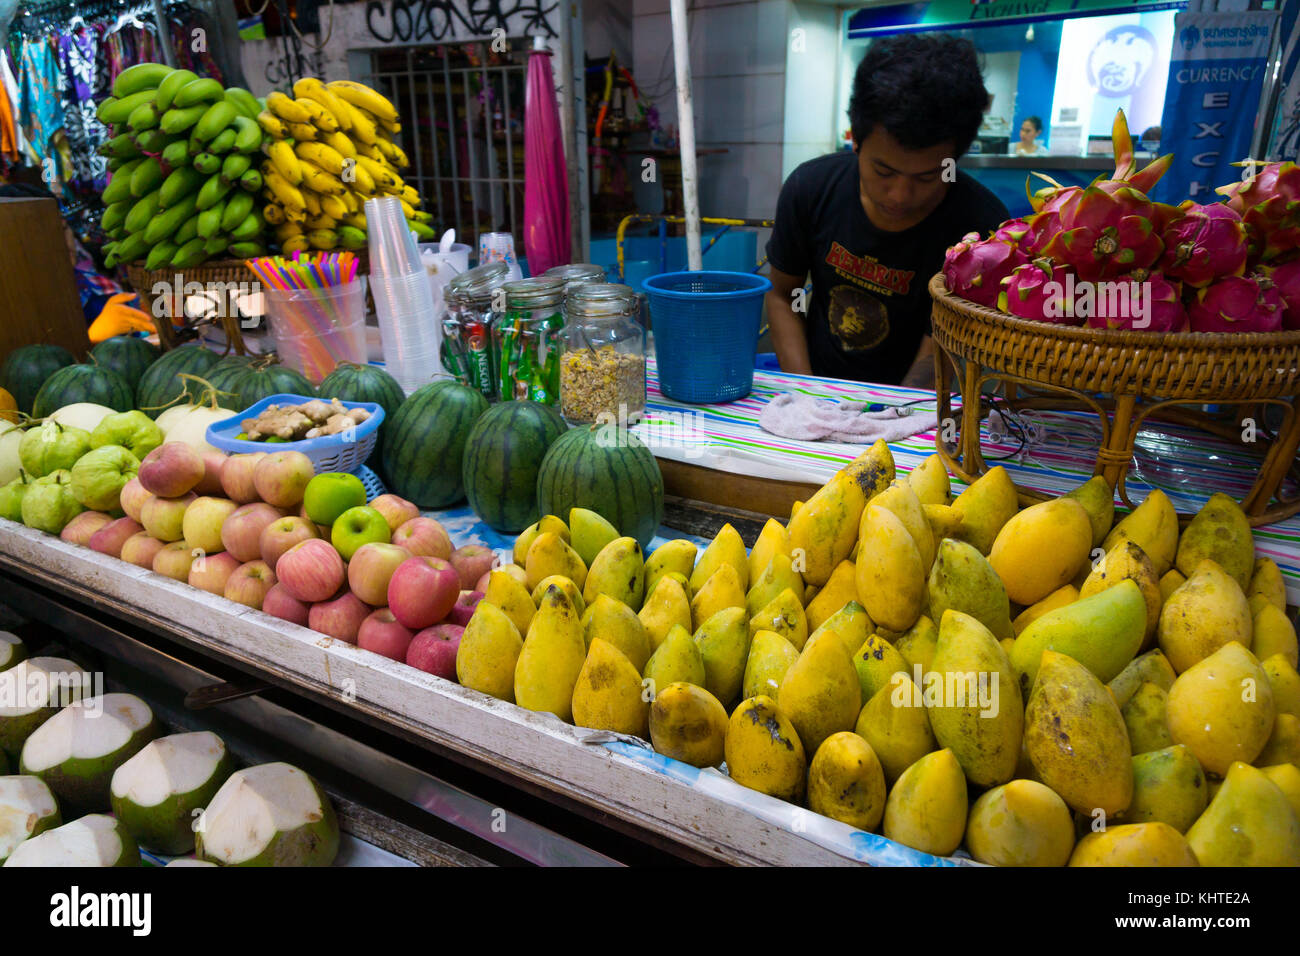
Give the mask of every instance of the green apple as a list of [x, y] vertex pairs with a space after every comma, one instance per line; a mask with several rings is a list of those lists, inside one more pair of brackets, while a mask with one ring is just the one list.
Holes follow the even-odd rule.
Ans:
[[22, 499], [21, 512], [23, 523], [29, 527], [57, 535], [83, 509], [71, 489], [71, 472], [66, 469], [60, 469], [35, 480]]
[[0, 488], [0, 516], [9, 520], [22, 522], [21, 503], [30, 485], [31, 480], [23, 473], [17, 478]]
[[351, 560], [356, 551], [365, 544], [374, 542], [389, 543], [391, 534], [387, 521], [381, 513], [375, 509], [367, 506], [358, 506], [349, 509], [341, 514], [333, 523], [331, 534], [331, 543], [345, 561]]
[[303, 502], [307, 515], [313, 522], [323, 525], [333, 525], [344, 512], [366, 504], [366, 491], [360, 479], [350, 473], [324, 473], [312, 477], [305, 489]]
[[40, 478], [61, 469], [70, 469], [83, 454], [90, 450], [90, 433], [78, 427], [61, 425], [52, 421], [46, 421], [39, 426], [33, 427], [25, 433], [19, 446], [19, 455], [22, 468], [35, 478]]
[[91, 448], [98, 448], [110, 445], [124, 446], [136, 459], [142, 459], [151, 451], [163, 443], [164, 437], [160, 427], [146, 414], [139, 409], [111, 414], [104, 418], [91, 434]]
[[120, 497], [123, 486], [139, 471], [140, 462], [131, 451], [121, 445], [109, 444], [89, 451], [78, 460], [71, 470], [71, 489], [78, 501], [89, 510], [106, 511], [120, 507]]

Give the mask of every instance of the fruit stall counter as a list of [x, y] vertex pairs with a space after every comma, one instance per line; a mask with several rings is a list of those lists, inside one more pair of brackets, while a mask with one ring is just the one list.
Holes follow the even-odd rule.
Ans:
[[[462, 837], [484, 844], [486, 855], [503, 848], [530, 862], [597, 864], [614, 862], [588, 847], [514, 818], [499, 834], [500, 801], [479, 800], [453, 788], [436, 799], [429, 796], [439, 781], [419, 776], [406, 761], [394, 760], [392, 753], [415, 750], [453, 759], [657, 849], [662, 856], [735, 864], [848, 865], [857, 862], [943, 865], [947, 863], [740, 786], [717, 771], [701, 771], [661, 757], [633, 738], [585, 730], [454, 685], [418, 670], [112, 558], [7, 521], [0, 521], [0, 575], [8, 595], [26, 613], [64, 618], [68, 631], [94, 630], [93, 644], [115, 659], [124, 654], [115, 626], [128, 626], [149, 632], [154, 657], [171, 666], [173, 653], [196, 654], [214, 670], [232, 671], [252, 696], [222, 706], [266, 706], [260, 695], [287, 690], [291, 709], [310, 708], [342, 714], [359, 724], [355, 736], [381, 731], [372, 748], [338, 735], [322, 742], [318, 733], [292, 735], [300, 747], [317, 746], [317, 760], [346, 768], [341, 779], [350, 786], [374, 789], [383, 779], [385, 793], [426, 808], [465, 831], [447, 840], [459, 847]], [[295, 727], [302, 719], [289, 713], [280, 717]], [[251, 716], [252, 726], [263, 727], [262, 718]], [[393, 784], [395, 762], [403, 777]]]
[[[862, 450], [861, 446], [825, 441], [811, 442], [780, 438], [759, 428], [760, 411], [774, 396], [789, 393], [842, 402], [859, 402], [882, 408], [906, 408], [933, 421], [937, 408], [934, 392], [761, 370], [755, 372], [753, 392], [741, 400], [723, 405], [685, 405], [662, 395], [653, 357], [648, 358], [646, 417], [634, 430], [659, 459], [669, 494], [780, 516], [788, 514], [793, 501], [804, 500]], [[982, 421], [981, 434], [985, 460], [1005, 467], [1018, 487], [1055, 495], [1074, 489], [1091, 477], [1101, 434], [1095, 416], [1067, 411], [1038, 410], [1014, 412], [1000, 404]], [[1240, 446], [1175, 422], [1161, 422], [1159, 429], [1144, 429], [1137, 436], [1126, 488], [1133, 502], [1142, 501], [1153, 487], [1164, 490], [1180, 514], [1196, 514], [1214, 492], [1224, 492], [1238, 499], [1250, 491], [1259, 463], [1243, 454]], [[1282, 571], [1290, 605], [1300, 604], [1300, 520], [1299, 516], [1253, 529], [1258, 555], [1273, 559]], [[889, 443], [899, 474], [909, 472], [935, 452], [936, 427], [929, 427], [913, 436]], [[954, 476], [954, 494], [964, 485]]]

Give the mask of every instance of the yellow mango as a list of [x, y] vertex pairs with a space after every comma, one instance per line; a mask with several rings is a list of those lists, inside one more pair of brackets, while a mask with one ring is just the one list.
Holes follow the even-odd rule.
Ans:
[[502, 569], [495, 569], [490, 573], [488, 587], [482, 600], [497, 607], [509, 617], [520, 634], [526, 633], [537, 606], [526, 588], [512, 575]]
[[907, 480], [922, 505], [948, 505], [950, 498], [950, 479], [942, 460], [938, 454], [932, 454], [907, 475]]
[[931, 727], [921, 691], [906, 674], [899, 672], [892, 675], [889, 684], [879, 690], [862, 708], [854, 729], [870, 744], [880, 761], [887, 781], [892, 784], [906, 769], [922, 757], [938, 748]]
[[926, 755], [904, 771], [888, 794], [883, 822], [883, 833], [888, 839], [936, 856], [948, 856], [960, 846], [965, 830], [968, 809], [966, 779], [952, 750], [942, 749]]
[[602, 550], [611, 542], [617, 540], [620, 536], [617, 530], [609, 521], [599, 514], [590, 510], [576, 507], [569, 510], [570, 544], [590, 569]]
[[705, 682], [704, 664], [699, 650], [689, 631], [680, 625], [674, 625], [664, 640], [652, 653], [643, 670], [643, 677], [651, 682], [652, 693], [673, 683], [684, 682], [703, 687]]
[[645, 630], [652, 654], [662, 643], [673, 626], [680, 626], [690, 632], [692, 623], [691, 610], [689, 600], [680, 583], [672, 577], [664, 576], [658, 581], [637, 615]]
[[1077, 501], [1066, 497], [1032, 505], [1010, 518], [999, 531], [988, 556], [990, 564], [1003, 582], [1010, 600], [1029, 607], [1068, 583], [1086, 566], [1091, 548], [1092, 527], [1087, 513]]
[[1023, 610], [1011, 623], [1014, 631], [1017, 636], [1031, 623], [1050, 611], [1066, 606], [1078, 600], [1080, 595], [1080, 591], [1071, 584], [1058, 589], [1039, 601]]
[[754, 616], [781, 593], [788, 590], [794, 595], [802, 595], [803, 587], [802, 577], [792, 568], [791, 558], [784, 554], [777, 554], [754, 579], [746, 598], [746, 604], [750, 617]]
[[542, 579], [533, 590], [531, 597], [535, 604], [540, 607], [543, 597], [551, 586], [556, 586], [565, 594], [579, 616], [585, 613], [586, 607], [581, 591], [570, 578], [559, 575], [553, 575]]
[[836, 566], [828, 581], [806, 605], [809, 628], [814, 631], [851, 601], [860, 602], [856, 582], [856, 563], [846, 560]]
[[652, 651], [646, 631], [639, 618], [627, 605], [601, 593], [586, 610], [581, 619], [585, 644], [589, 654], [593, 641], [598, 638], [605, 640], [619, 650], [626, 656], [639, 677]]
[[581, 559], [562, 537], [552, 532], [543, 532], [537, 535], [527, 554], [525, 566], [529, 589], [535, 588], [543, 579], [553, 576], [568, 577], [580, 591], [585, 584], [587, 569]]
[[1043, 784], [1031, 780], [1017, 779], [984, 792], [972, 805], [966, 827], [966, 843], [973, 860], [990, 865], [1005, 866], [1060, 867], [1068, 861], [1074, 846], [1074, 827], [1069, 809], [1059, 796]]
[[1120, 541], [1131, 540], [1140, 546], [1151, 561], [1156, 573], [1162, 576], [1173, 566], [1178, 545], [1179, 533], [1178, 519], [1172, 503], [1166, 494], [1158, 489], [1153, 489], [1140, 505], [1113, 527], [1101, 545], [1106, 552], [1111, 551]]
[[1021, 679], [1021, 689], [1027, 692], [1034, 683], [1043, 651], [1049, 649], [1069, 655], [1088, 668], [1103, 682], [1114, 679], [1134, 657], [1142, 643], [1147, 613], [1145, 600], [1136, 582], [1126, 578], [1112, 587], [1046, 614], [1030, 624], [1017, 638], [1011, 654], [1011, 662]]
[[744, 590], [735, 567], [728, 563], [722, 563], [694, 594], [691, 602], [692, 620], [693, 626], [697, 629], [707, 620], [719, 611], [729, 608], [738, 608], [744, 611], [746, 603]]
[[1187, 841], [1202, 866], [1300, 866], [1300, 825], [1285, 794], [1264, 772], [1237, 760], [1230, 765], [1223, 783], [1204, 812], [1187, 832]]
[[730, 523], [725, 523], [707, 547], [690, 574], [689, 581], [693, 592], [697, 593], [722, 565], [728, 565], [734, 569], [739, 588], [743, 595], [748, 586], [749, 576], [749, 564], [745, 546], [738, 532]]
[[786, 639], [798, 650], [802, 649], [808, 638], [808, 628], [805, 613], [793, 591], [787, 589], [775, 597], [750, 620], [748, 628], [751, 636], [762, 630], [774, 631]]
[[759, 630], [752, 638], [745, 668], [742, 690], [744, 700], [761, 695], [766, 695], [776, 699], [782, 682], [786, 673], [799, 656], [798, 650], [780, 634], [769, 630]]
[[1286, 614], [1271, 603], [1266, 603], [1254, 616], [1253, 622], [1251, 650], [1261, 661], [1280, 653], [1294, 668], [1300, 661], [1300, 651], [1294, 626]]
[[864, 547], [857, 560], [857, 591], [868, 614], [877, 624], [893, 630], [904, 631], [913, 625], [922, 612], [926, 595], [926, 574], [920, 553], [902, 521], [890, 511], [873, 503], [866, 508], [861, 527], [861, 537]]
[[741, 690], [750, 647], [750, 638], [745, 611], [740, 608], [726, 608], [707, 619], [696, 632], [693, 639], [699, 649], [705, 672], [705, 688], [727, 707], [737, 698]]
[[816, 751], [808, 771], [808, 801], [810, 810], [869, 833], [879, 825], [883, 816], [886, 797], [886, 784], [881, 764], [871, 747], [863, 738], [852, 732], [839, 732], [827, 738]]
[[1287, 713], [1300, 718], [1300, 675], [1293, 664], [1284, 656], [1276, 654], [1260, 662], [1269, 683], [1277, 713]]
[[1283, 792], [1291, 806], [1293, 812], [1300, 818], [1300, 771], [1294, 764], [1286, 763], [1279, 765], [1260, 767], [1264, 774]]
[[839, 635], [848, 654], [852, 656], [876, 628], [865, 610], [857, 601], [850, 601], [818, 627], [811, 636], [815, 636], [825, 630], [830, 630]]
[[793, 803], [801, 802], [805, 792], [807, 767], [805, 749], [793, 725], [771, 697], [761, 695], [742, 702], [732, 714], [728, 723], [724, 746], [726, 763], [732, 779], [744, 786]]
[[562, 538], [566, 543], [570, 541], [570, 530], [563, 520], [553, 515], [546, 515], [538, 522], [530, 526], [517, 536], [513, 549], [513, 562], [521, 567], [525, 566], [528, 552], [538, 535], [542, 533], [553, 533]]
[[640, 546], [636, 539], [622, 536], [607, 544], [598, 554], [588, 571], [583, 589], [584, 602], [589, 605], [599, 596], [603, 594], [621, 602], [635, 612], [641, 608], [644, 595], [644, 564]]
[[1160, 590], [1159, 580], [1149, 559], [1137, 544], [1131, 541], [1124, 541], [1105, 554], [1101, 561], [1094, 567], [1079, 592], [1080, 598], [1087, 598], [1115, 585], [1124, 580], [1133, 580], [1138, 586], [1146, 603], [1146, 625], [1143, 637], [1143, 647], [1149, 646], [1155, 637], [1163, 600]]
[[1200, 764], [1187, 748], [1182, 746], [1169, 746], [1165, 748], [1137, 754], [1133, 757], [1134, 791], [1133, 800], [1121, 816], [1125, 823], [1163, 822], [1184, 834], [1208, 805], [1208, 785]]
[[770, 517], [765, 524], [749, 555], [749, 580], [756, 583], [770, 562], [779, 554], [791, 559], [791, 549], [788, 532], [780, 522]]
[[1235, 580], [1244, 592], [1249, 586], [1255, 562], [1253, 538], [1249, 522], [1237, 502], [1225, 493], [1214, 493], [1194, 517], [1180, 537], [1176, 557], [1176, 566], [1181, 573], [1190, 577], [1204, 559], [1213, 561]]
[[912, 671], [904, 657], [886, 640], [878, 634], [873, 633], [856, 649], [851, 659], [858, 678], [862, 700], [869, 701], [881, 689], [888, 685], [893, 674], [900, 672], [911, 675]]
[[1168, 601], [1169, 597], [1180, 587], [1186, 582], [1187, 578], [1180, 573], [1177, 569], [1171, 569], [1162, 576], [1159, 581], [1162, 603]]
[[[925, 516], [921, 502], [906, 479], [895, 479], [889, 486], [871, 501], [871, 505], [882, 507], [892, 512], [907, 530], [921, 557], [921, 562], [926, 575], [933, 563], [937, 547], [933, 531]], [[862, 525], [866, 520], [865, 512], [859, 527], [859, 539], [863, 541]]]
[[644, 570], [644, 590], [647, 595], [652, 593], [660, 577], [671, 572], [678, 573], [688, 580], [695, 566], [698, 549], [694, 543], [685, 539], [674, 539], [657, 548], [646, 560]]
[[1234, 640], [1179, 675], [1169, 692], [1167, 711], [1170, 733], [1175, 743], [1187, 746], [1209, 774], [1224, 776], [1233, 762], [1253, 762], [1262, 750], [1272, 731], [1275, 715], [1271, 686], [1264, 670], [1250, 652]]
[[456, 657], [457, 680], [463, 686], [514, 703], [514, 676], [523, 641], [511, 618], [496, 606], [484, 600], [479, 604], [462, 634]]
[[1281, 612], [1286, 612], [1287, 600], [1285, 583], [1279, 567], [1271, 558], [1262, 557], [1255, 560], [1249, 584], [1245, 590], [1248, 601], [1256, 595], [1261, 595]]
[[1155, 684], [1167, 693], [1172, 686], [1176, 676], [1164, 654], [1157, 648], [1134, 658], [1108, 685], [1119, 707], [1123, 707], [1142, 684], [1148, 682]]
[[1212, 561], [1206, 560], [1200, 563], [1184, 585], [1171, 594], [1162, 609], [1158, 626], [1158, 642], [1175, 671], [1181, 674], [1230, 642], [1236, 642], [1247, 648], [1251, 647], [1252, 623], [1247, 602], [1235, 580]]
[[951, 505], [943, 505], [924, 503], [922, 509], [936, 542], [940, 542], [946, 538], [960, 538], [962, 531], [962, 514]]
[[950, 538], [942, 540], [927, 582], [928, 604], [927, 615], [937, 622], [948, 609], [957, 610], [975, 617], [999, 639], [1015, 636], [1010, 617], [1010, 604], [1004, 585], [985, 557], [971, 544]]
[[853, 729], [861, 707], [861, 700], [858, 677], [838, 635], [828, 630], [807, 644], [800, 656], [786, 672], [777, 699], [781, 710], [795, 728], [806, 749], [814, 753], [825, 739], [835, 732]]
[[792, 556], [798, 561], [802, 558], [800, 570], [806, 582], [821, 586], [826, 585], [835, 567], [847, 558], [853, 550], [863, 509], [869, 499], [884, 489], [895, 476], [893, 459], [886, 443], [879, 441], [833, 477], [793, 514], [788, 529]]
[[1278, 713], [1275, 717], [1273, 730], [1262, 751], [1257, 756], [1254, 763], [1258, 766], [1267, 766], [1290, 762], [1300, 768], [1300, 719], [1290, 714]]
[[1073, 867], [1194, 867], [1198, 865], [1197, 857], [1181, 833], [1167, 824], [1159, 822], [1109, 826], [1103, 831], [1090, 833], [1078, 842], [1067, 865]]
[[964, 490], [955, 500], [952, 506], [961, 521], [956, 535], [973, 546], [983, 555], [988, 556], [1001, 529], [1019, 510], [1018, 494], [1005, 468], [999, 465], [991, 469]]
[[649, 722], [650, 738], [656, 752], [696, 767], [717, 767], [723, 760], [728, 721], [725, 709], [707, 690], [691, 683], [679, 682], [663, 686], [650, 705]]
[[614, 645], [598, 637], [593, 640], [577, 679], [572, 696], [572, 717], [577, 726], [648, 738], [649, 705], [642, 695], [642, 678], [629, 659]]
[[1063, 497], [1077, 501], [1088, 515], [1092, 530], [1091, 548], [1099, 548], [1112, 527], [1114, 518], [1114, 492], [1103, 476], [1094, 476], [1082, 485], [1065, 494]]
[[514, 694], [516, 703], [528, 710], [549, 712], [567, 722], [572, 721], [572, 702], [573, 692], [587, 655], [579, 616], [569, 599], [559, 587], [551, 586], [543, 596], [541, 604], [531, 623], [516, 664], [514, 676]]
[[1165, 690], [1153, 683], [1144, 683], [1121, 709], [1130, 741], [1131, 752], [1135, 755], [1162, 750], [1174, 745], [1168, 728], [1167, 711], [1168, 694]]

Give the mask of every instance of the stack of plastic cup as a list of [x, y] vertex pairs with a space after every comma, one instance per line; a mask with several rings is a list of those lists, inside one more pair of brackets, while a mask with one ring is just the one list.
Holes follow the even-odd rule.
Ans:
[[407, 226], [399, 200], [394, 197], [383, 197], [365, 202], [368, 232], [371, 286], [377, 314], [386, 368], [408, 394], [437, 377], [441, 368], [439, 356], [442, 334], [427, 271], [421, 259], [415, 239]]
[[468, 271], [470, 247], [465, 244], [455, 244], [446, 252], [441, 252], [438, 243], [420, 243], [419, 248], [423, 264], [427, 272], [434, 299], [435, 312], [439, 317], [439, 324], [441, 328], [441, 319], [446, 310], [444, 294], [445, 286], [458, 275]]
[[482, 265], [497, 261], [505, 262], [510, 269], [510, 281], [522, 279], [522, 271], [517, 258], [513, 236], [508, 232], [488, 232], [479, 235], [479, 253], [478, 264]]

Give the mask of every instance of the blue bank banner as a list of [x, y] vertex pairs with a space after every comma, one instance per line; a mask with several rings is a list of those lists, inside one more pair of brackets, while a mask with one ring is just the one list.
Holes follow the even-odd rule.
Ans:
[[1242, 178], [1242, 169], [1231, 164], [1248, 158], [1277, 17], [1276, 11], [1185, 13], [1176, 16], [1174, 45], [1163, 112], [1161, 153], [1175, 153], [1172, 167], [1154, 191], [1156, 199], [1175, 204], [1189, 198], [1201, 203], [1214, 202], [1214, 188]]
[[1278, 84], [1278, 102], [1275, 115], [1271, 144], [1266, 159], [1296, 161], [1300, 156], [1300, 29], [1297, 25], [1300, 20], [1300, 0], [1286, 0], [1281, 9], [1280, 35], [1283, 39]]

